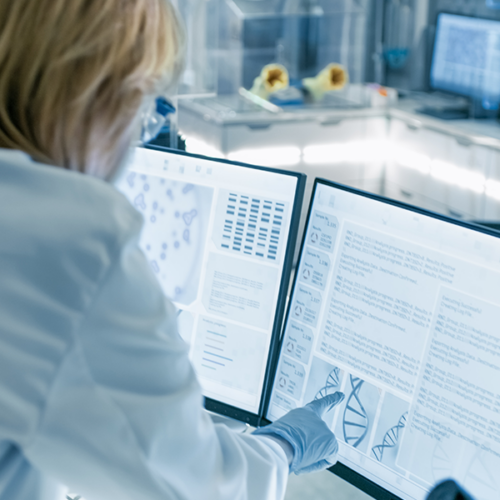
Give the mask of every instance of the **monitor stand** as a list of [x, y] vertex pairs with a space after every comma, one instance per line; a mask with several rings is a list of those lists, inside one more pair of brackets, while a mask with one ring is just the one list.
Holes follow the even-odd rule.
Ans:
[[470, 111], [469, 107], [454, 107], [446, 106], [442, 107], [434, 106], [426, 106], [416, 110], [419, 113], [434, 117], [439, 119], [446, 120], [462, 120], [470, 118]]
[[470, 118], [471, 106], [470, 99], [440, 91], [411, 91], [397, 90], [401, 98], [408, 98], [414, 101], [419, 107], [414, 111], [443, 120], [462, 120]]
[[485, 109], [483, 106], [483, 101], [479, 99], [470, 99], [466, 104], [440, 103], [442, 104], [424, 105], [422, 108], [415, 110], [419, 113], [434, 117], [443, 120], [448, 120], [483, 119], [491, 119], [497, 117], [498, 109]]

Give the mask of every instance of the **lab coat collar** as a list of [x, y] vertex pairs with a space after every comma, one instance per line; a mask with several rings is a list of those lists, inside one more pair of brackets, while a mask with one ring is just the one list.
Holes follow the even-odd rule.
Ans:
[[31, 164], [35, 163], [33, 159], [26, 153], [19, 150], [0, 148], [0, 161], [14, 162], [16, 163], [20, 162], [21, 163], [25, 163]]

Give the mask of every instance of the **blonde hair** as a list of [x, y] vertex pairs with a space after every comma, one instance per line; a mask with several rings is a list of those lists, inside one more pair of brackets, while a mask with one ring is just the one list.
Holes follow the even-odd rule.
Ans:
[[175, 80], [181, 70], [184, 39], [176, 11], [168, 0], [0, 0], [0, 147], [22, 150], [38, 161], [102, 177], [110, 177], [125, 156], [138, 124], [137, 117], [146, 96], [165, 91]]

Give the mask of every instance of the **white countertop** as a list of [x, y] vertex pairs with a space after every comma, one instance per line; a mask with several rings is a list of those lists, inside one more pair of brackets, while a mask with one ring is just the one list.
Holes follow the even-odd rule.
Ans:
[[251, 128], [266, 125], [271, 125], [289, 122], [311, 122], [328, 123], [345, 119], [385, 117], [399, 119], [416, 128], [426, 128], [456, 137], [463, 144], [476, 144], [500, 149], [500, 123], [494, 119], [480, 119], [444, 120], [416, 112], [425, 105], [453, 103], [457, 101], [429, 94], [416, 93], [407, 98], [402, 98], [394, 107], [363, 107], [353, 99], [351, 108], [348, 101], [339, 100], [339, 106], [324, 107], [317, 105], [300, 108], [284, 108], [282, 112], [274, 113], [267, 111], [237, 95], [211, 97], [180, 101], [179, 105], [181, 112], [193, 113], [200, 116], [206, 122], [223, 127], [246, 125]]

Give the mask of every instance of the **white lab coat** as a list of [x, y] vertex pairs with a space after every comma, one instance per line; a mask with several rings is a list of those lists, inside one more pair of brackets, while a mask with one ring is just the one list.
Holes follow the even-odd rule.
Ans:
[[0, 150], [0, 500], [55, 500], [61, 494], [60, 485], [66, 485], [89, 500], [246, 499], [262, 500], [283, 498], [289, 467], [282, 447], [268, 439], [234, 433], [221, 424], [215, 426], [203, 410], [201, 392], [187, 354], [187, 347], [177, 333], [174, 307], [166, 301], [137, 242], [143, 220], [122, 195], [105, 182], [59, 168], [37, 164], [21, 152]]

